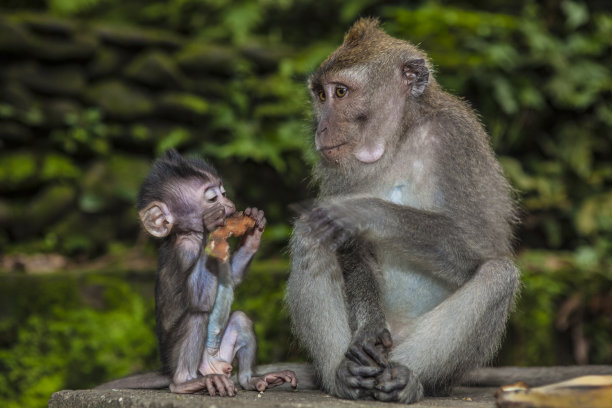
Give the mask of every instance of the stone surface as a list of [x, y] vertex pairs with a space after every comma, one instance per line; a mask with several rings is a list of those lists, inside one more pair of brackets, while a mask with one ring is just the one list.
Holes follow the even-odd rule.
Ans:
[[224, 76], [230, 76], [234, 71], [239, 62], [239, 58], [235, 51], [227, 47], [218, 46], [199, 42], [192, 42], [182, 49], [176, 56], [176, 60], [180, 68], [187, 72], [196, 73], [206, 73]]
[[29, 26], [32, 30], [41, 34], [45, 34], [62, 35], [68, 37], [76, 31], [76, 24], [74, 21], [50, 15], [36, 14], [25, 13], [18, 16], [19, 20], [24, 22], [26, 26]]
[[179, 48], [183, 41], [180, 37], [173, 33], [161, 30], [160, 31], [143, 29], [139, 29], [134, 27], [124, 26], [118, 26], [100, 25], [93, 28], [94, 32], [102, 38], [107, 43], [122, 47], [131, 48], [159, 47], [172, 50]]
[[121, 69], [125, 61], [123, 61], [120, 53], [108, 47], [98, 47], [97, 51], [92, 60], [87, 67], [88, 74], [93, 78], [97, 78], [117, 74]]
[[41, 36], [30, 41], [30, 55], [37, 60], [47, 61], [56, 63], [70, 61], [81, 61], [90, 59], [95, 53], [98, 46], [98, 41], [94, 36], [88, 33], [81, 33], [70, 39], [56, 38], [50, 38], [46, 39]]
[[[303, 408], [320, 408], [324, 407], [339, 408], [386, 407], [397, 405], [371, 401], [354, 401], [339, 399], [317, 390], [307, 389], [313, 373], [309, 364], [285, 363], [273, 366], [278, 369], [293, 368], [304, 387], [292, 391], [287, 385], [261, 393], [250, 391], [241, 391], [234, 398], [211, 397], [207, 395], [175, 395], [166, 390], [122, 390], [118, 389], [94, 390], [68, 390], [60, 391], [52, 395], [49, 401], [49, 408], [102, 408], [106, 407], [177, 408], [204, 407], [215, 408], [272, 407]], [[415, 408], [426, 407], [456, 407], [495, 408], [494, 394], [500, 385], [523, 381], [532, 386], [560, 381], [578, 376], [593, 374], [612, 374], [612, 366], [570, 366], [568, 367], [514, 367], [486, 368], [475, 370], [466, 378], [465, 384], [474, 384], [470, 386], [463, 385], [454, 388], [452, 394], [446, 397], [430, 397], [410, 406]], [[271, 371], [272, 365], [258, 367], [258, 372]]]
[[85, 76], [79, 66], [75, 64], [68, 65], [64, 65], [60, 67], [44, 67], [35, 63], [29, 63], [17, 66], [10, 69], [6, 74], [10, 79], [14, 79], [22, 83], [32, 91], [42, 94], [52, 96], [61, 96], [72, 97], [79, 96], [81, 92], [85, 89], [86, 81]]
[[158, 114], [169, 119], [193, 123], [203, 119], [210, 109], [209, 103], [203, 98], [197, 95], [188, 93], [166, 93], [160, 99], [157, 108]]
[[182, 88], [185, 80], [181, 73], [174, 63], [175, 62], [164, 53], [157, 51], [152, 51], [141, 55], [134, 59], [134, 61], [125, 68], [125, 75], [129, 78], [137, 82], [156, 88]]
[[[368, 401], [353, 401], [338, 399], [320, 391], [310, 390], [279, 390], [271, 389], [262, 394], [252, 391], [240, 391], [236, 397], [212, 397], [205, 395], [176, 395], [164, 390], [93, 390], [61, 391], [53, 394], [49, 402], [49, 408], [91, 408], [114, 407], [128, 408], [132, 407], [147, 408], [189, 408], [193, 407], [206, 408], [280, 407], [295, 408], [317, 408], [322, 407], [341, 408], [389, 407], [397, 404]], [[496, 388], [469, 388], [457, 387], [451, 396], [447, 397], [428, 398], [410, 406], [415, 408], [426, 407], [456, 407], [491, 408], [495, 406], [493, 394]]]
[[133, 120], [145, 116], [153, 111], [153, 105], [150, 97], [140, 90], [134, 87], [117, 80], [110, 80], [93, 85], [85, 94], [90, 102], [95, 104], [111, 117], [126, 120]]
[[0, 16], [0, 54], [18, 54], [23, 53], [28, 50], [31, 42], [31, 36], [25, 28], [16, 23], [11, 21], [7, 18]]

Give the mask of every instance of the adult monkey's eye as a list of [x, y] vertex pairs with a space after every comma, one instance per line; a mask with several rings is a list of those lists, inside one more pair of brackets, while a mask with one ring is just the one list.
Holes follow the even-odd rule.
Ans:
[[335, 93], [338, 98], [342, 98], [346, 95], [348, 91], [346, 87], [338, 87], [335, 89]]
[[318, 95], [320, 101], [324, 101], [326, 100], [326, 96], [324, 91], [320, 91], [319, 90]]

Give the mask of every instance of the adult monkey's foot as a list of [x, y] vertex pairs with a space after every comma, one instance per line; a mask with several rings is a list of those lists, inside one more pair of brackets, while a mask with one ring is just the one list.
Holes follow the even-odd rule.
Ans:
[[391, 362], [380, 375], [376, 377], [376, 384], [375, 389], [372, 394], [375, 399], [381, 401], [390, 402], [413, 403], [423, 399], [424, 395], [424, 390], [423, 386], [415, 374], [409, 369], [403, 365]]
[[393, 344], [390, 332], [384, 327], [380, 327], [369, 330], [360, 330], [355, 334], [351, 345], [345, 355], [345, 357], [360, 365], [374, 367], [378, 366], [384, 368], [388, 366], [388, 356]]
[[383, 368], [376, 364], [366, 366], [357, 363], [348, 358], [343, 359], [336, 372], [336, 386], [337, 394], [341, 397], [352, 399], [374, 399], [373, 394], [375, 390], [377, 376], [383, 373]]

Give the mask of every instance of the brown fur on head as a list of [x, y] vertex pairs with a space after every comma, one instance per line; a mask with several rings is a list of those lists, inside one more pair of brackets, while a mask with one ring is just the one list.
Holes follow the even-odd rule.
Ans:
[[391, 37], [379, 27], [380, 23], [377, 18], [361, 18], [355, 22], [345, 35], [343, 44], [328, 57], [311, 76], [311, 83], [319, 81], [324, 75], [342, 70], [356, 65], [372, 63], [378, 65], [400, 64], [410, 59], [425, 59], [427, 65], [430, 69], [426, 54], [408, 42]]

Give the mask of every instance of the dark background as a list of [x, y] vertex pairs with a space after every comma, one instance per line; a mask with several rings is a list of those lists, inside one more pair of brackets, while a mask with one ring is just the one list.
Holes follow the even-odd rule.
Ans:
[[612, 363], [612, 36], [612, 8], [608, 1], [429, 1], [425, 2], [310, 0], [229, 1], [225, 0], [5, 0], [0, 3], [0, 405], [5, 407], [44, 406], [51, 393], [62, 388], [86, 388], [111, 378], [157, 367], [152, 294], [156, 255], [154, 242], [141, 232], [134, 206], [135, 195], [154, 158], [169, 148], [206, 157], [217, 166], [239, 208], [253, 205], [265, 210], [269, 221], [262, 248], [234, 303], [254, 320], [259, 342], [258, 362], [305, 359], [291, 334], [282, 295], [288, 272], [287, 240], [291, 230], [288, 204], [316, 195], [308, 175], [312, 164], [310, 111], [305, 78], [342, 40], [343, 34], [358, 16], [379, 16], [386, 32], [420, 45], [435, 63], [437, 80], [451, 92], [468, 100], [478, 111], [522, 208], [522, 223], [517, 231], [516, 248], [524, 286], [496, 365], [530, 365]]

